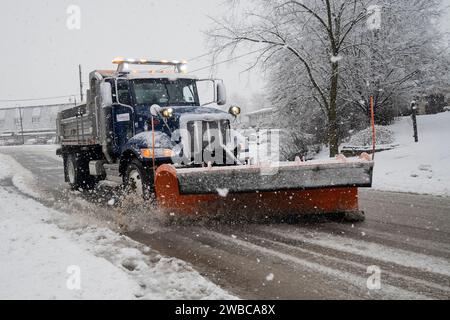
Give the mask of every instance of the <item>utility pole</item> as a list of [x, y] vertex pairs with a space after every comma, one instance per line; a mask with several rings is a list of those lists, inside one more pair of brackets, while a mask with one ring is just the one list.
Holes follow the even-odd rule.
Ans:
[[22, 109], [21, 107], [18, 107], [19, 113], [20, 124], [21, 130], [22, 144], [25, 145], [24, 131], [23, 126]]
[[412, 115], [413, 124], [414, 134], [414, 138], [416, 143], [420, 142], [419, 141], [418, 134], [417, 117], [417, 106], [416, 101], [412, 101], [411, 103]]
[[79, 64], [79, 77], [80, 89], [80, 93], [81, 103], [83, 102], [84, 98], [83, 94], [83, 90], [82, 73], [81, 64]]
[[[77, 105], [77, 99], [75, 95], [72, 96], [74, 100], [73, 103], [74, 101], [74, 107], [78, 106]], [[71, 102], [72, 102], [70, 98], [69, 100]]]

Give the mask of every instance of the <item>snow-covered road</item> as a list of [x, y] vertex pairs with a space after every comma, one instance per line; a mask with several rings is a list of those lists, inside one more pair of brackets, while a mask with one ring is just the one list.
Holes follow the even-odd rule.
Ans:
[[44, 206], [39, 200], [49, 204], [53, 200], [48, 198], [48, 189], [42, 188], [43, 192], [35, 191], [46, 185], [45, 179], [59, 177], [60, 166], [57, 162], [49, 166], [48, 161], [38, 152], [46, 152], [44, 148], [30, 148], [30, 150], [40, 150], [31, 158], [34, 170], [39, 167], [39, 180], [10, 157], [0, 154], [0, 299], [232, 299], [233, 297], [200, 275], [187, 264], [177, 259], [165, 257], [151, 249], [111, 230], [94, 224], [81, 216], [69, 215]]
[[[85, 292], [66, 292], [67, 265], [80, 265], [87, 279], [105, 264], [107, 269], [98, 279], [98, 298], [110, 298], [110, 292], [115, 292], [117, 298], [223, 298], [228, 296], [220, 287], [241, 298], [260, 299], [378, 299], [414, 299], [425, 298], [446, 299], [450, 298], [450, 199], [444, 198], [368, 190], [361, 192], [361, 205], [366, 212], [367, 221], [357, 225], [302, 220], [289, 223], [272, 220], [256, 223], [230, 221], [218, 222], [206, 220], [193, 225], [181, 221], [174, 223], [161, 218], [155, 209], [135, 202], [124, 206], [108, 205], [115, 190], [104, 185], [96, 195], [69, 192], [62, 184], [62, 166], [60, 161], [39, 148], [17, 147], [13, 148], [0, 148], [0, 153], [9, 154], [10, 159], [0, 155], [2, 163], [9, 165], [15, 178], [7, 179], [11, 174], [3, 175], [0, 195], [8, 204], [3, 207], [10, 209], [1, 214], [2, 225], [7, 231], [1, 247], [2, 263], [26, 265], [28, 257], [25, 251], [14, 254], [14, 237], [18, 238], [18, 246], [35, 243], [56, 248], [49, 257], [57, 261], [47, 268], [46, 252], [28, 256], [38, 258], [36, 265], [48, 271], [46, 276], [56, 285], [44, 287], [47, 282], [28, 274], [25, 267], [15, 274], [12, 266], [7, 277], [0, 279], [11, 283], [0, 294], [13, 297], [15, 283], [19, 283], [22, 294], [26, 297], [28, 282], [15, 282], [24, 275], [42, 287], [27, 297], [36, 298], [39, 291], [47, 292], [45, 297], [90, 298], [93, 294], [86, 285]], [[367, 284], [376, 274], [379, 269], [381, 289], [369, 289]], [[31, 242], [26, 241], [27, 235], [35, 229], [31, 226], [42, 228]], [[127, 227], [126, 237], [119, 236], [116, 232], [123, 226]], [[114, 290], [119, 283], [123, 283], [123, 290]], [[66, 253], [76, 258], [65, 261]], [[110, 277], [117, 280], [101, 284]], [[29, 194], [39, 197], [31, 200]], [[75, 261], [88, 261], [84, 265]], [[19, 232], [23, 227], [28, 233]], [[69, 250], [61, 251], [67, 245]]]

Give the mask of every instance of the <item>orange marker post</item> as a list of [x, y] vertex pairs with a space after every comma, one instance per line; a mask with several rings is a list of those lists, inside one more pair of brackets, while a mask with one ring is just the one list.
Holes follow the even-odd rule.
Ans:
[[153, 170], [153, 178], [155, 182], [156, 174], [156, 161], [155, 156], [156, 158], [155, 149], [155, 130], [154, 121], [154, 117], [155, 116], [151, 115], [152, 137], [152, 158], [153, 164], [152, 162]]

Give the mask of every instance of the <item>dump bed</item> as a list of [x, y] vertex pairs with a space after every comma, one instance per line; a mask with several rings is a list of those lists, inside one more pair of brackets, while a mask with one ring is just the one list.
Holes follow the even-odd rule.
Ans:
[[57, 135], [58, 143], [64, 146], [77, 146], [94, 145], [99, 144], [97, 133], [97, 127], [96, 125], [97, 121], [95, 112], [88, 112], [90, 111], [87, 105], [80, 105], [60, 112], [57, 119]]

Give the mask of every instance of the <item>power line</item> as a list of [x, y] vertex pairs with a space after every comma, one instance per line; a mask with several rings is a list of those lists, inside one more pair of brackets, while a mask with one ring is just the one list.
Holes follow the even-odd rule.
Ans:
[[[215, 50], [207, 53], [187, 59], [187, 62], [190, 63], [193, 61], [195, 61], [201, 59], [201, 58], [209, 56], [217, 52], [217, 50]], [[166, 70], [172, 67], [169, 67], [171, 66], [160, 69], [162, 70]]]
[[[229, 62], [235, 60], [239, 59], [246, 56], [253, 54], [260, 51], [265, 50], [265, 48], [261, 48], [261, 49], [256, 50], [227, 60], [223, 61], [207, 66], [188, 72], [190, 73], [203, 70], [211, 67], [214, 66]], [[201, 58], [209, 56], [218, 52], [217, 50], [213, 50], [213, 51], [191, 58], [187, 59], [188, 63], [201, 59]], [[171, 67], [167, 67], [160, 70], [165, 70]]]
[[215, 50], [201, 55], [199, 56], [198, 56], [188, 59], [188, 62], [195, 61], [202, 58], [213, 54], [217, 52], [217, 50]]
[[230, 62], [253, 54], [261, 51], [266, 50], [266, 48], [263, 48], [250, 52], [222, 61], [197, 69], [191, 71], [188, 73], [192, 73], [208, 69], [215, 66]]
[[36, 98], [20, 99], [2, 100], [0, 100], [0, 102], [18, 102], [35, 101], [50, 100], [66, 98], [72, 97], [76, 97], [75, 93], [74, 95], [73, 93], [72, 95], [58, 96], [42, 98]]
[[[190, 73], [192, 73], [205, 70], [210, 68], [216, 66], [233, 61], [234, 61], [261, 51], [266, 49], [267, 48], [262, 48], [257, 50], [246, 53], [229, 59], [215, 63], [212, 64], [204, 67], [199, 68], [189, 72]], [[1, 99], [0, 102], [17, 102], [38, 101], [49, 100], [67, 98], [72, 97], [76, 97], [76, 94], [71, 94], [73, 95], [58, 96], [42, 98], [17, 99]], [[189, 59], [189, 61], [195, 61], [204, 57], [208, 56], [217, 52], [218, 51], [212, 51]]]

